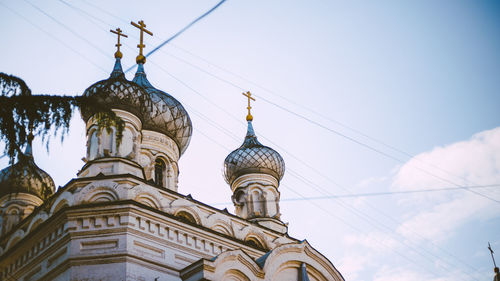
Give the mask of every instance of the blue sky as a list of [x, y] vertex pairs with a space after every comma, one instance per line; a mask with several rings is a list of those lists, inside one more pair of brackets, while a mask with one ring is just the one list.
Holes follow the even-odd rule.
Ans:
[[[468, 185], [500, 184], [500, 16], [500, 3], [492, 1], [227, 1], [216, 11], [149, 58], [145, 66], [149, 79], [154, 85], [176, 97], [187, 109], [193, 121], [194, 131], [190, 146], [180, 161], [179, 191], [207, 203], [227, 203], [216, 206], [230, 208], [230, 189], [223, 179], [221, 170], [224, 157], [242, 142], [245, 132], [246, 101], [240, 92], [250, 90], [257, 96], [253, 111], [255, 129], [260, 141], [276, 149], [285, 159], [287, 170], [280, 189], [282, 219], [290, 223], [288, 232], [294, 237], [307, 240], [330, 259], [348, 280], [476, 280], [492, 278], [492, 264], [486, 247], [488, 240], [500, 253], [500, 203], [464, 190], [336, 199], [285, 201], [289, 198], [427, 189]], [[217, 1], [93, 1], [73, 0], [36, 2], [0, 0], [2, 71], [22, 77], [36, 94], [81, 94], [90, 84], [107, 77], [112, 69], [115, 37], [109, 30], [120, 26], [129, 37], [125, 41], [123, 64], [127, 68], [135, 63], [138, 32], [128, 22], [144, 20], [155, 36], [146, 38], [147, 52], [214, 5]], [[34, 150], [37, 163], [54, 177], [57, 185], [65, 185], [84, 164], [80, 159], [85, 155], [85, 135], [83, 123], [77, 115], [62, 145], [59, 139], [51, 139], [49, 152], [38, 142]], [[498, 186], [473, 190], [500, 201], [500, 190]], [[274, 104], [319, 123], [322, 127], [281, 109]], [[43, 14], [29, 3], [35, 5], [60, 23]]]

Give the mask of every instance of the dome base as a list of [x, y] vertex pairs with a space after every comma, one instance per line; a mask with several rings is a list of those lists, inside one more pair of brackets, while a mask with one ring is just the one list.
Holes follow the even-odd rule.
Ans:
[[127, 174], [131, 174], [140, 178], [145, 178], [143, 170], [141, 166], [135, 162], [125, 158], [110, 157], [108, 158], [103, 158], [90, 161], [85, 164], [81, 170], [77, 174], [79, 178], [92, 177], [98, 176], [99, 174], [108, 175]]

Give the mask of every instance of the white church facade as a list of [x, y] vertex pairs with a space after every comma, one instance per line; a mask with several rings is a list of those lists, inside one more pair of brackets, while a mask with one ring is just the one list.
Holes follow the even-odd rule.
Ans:
[[[31, 149], [31, 136], [28, 147], [17, 163], [0, 171], [0, 280], [142, 280], [146, 281], [253, 280], [334, 280], [345, 280], [331, 262], [305, 240], [299, 240], [287, 235], [287, 225], [280, 220], [279, 197], [279, 184], [285, 172], [285, 164], [279, 153], [258, 141], [253, 129], [249, 105], [247, 118], [248, 128], [242, 145], [227, 156], [224, 165], [224, 176], [233, 193], [232, 200], [235, 206], [235, 214], [210, 206], [178, 192], [179, 159], [188, 147], [192, 131], [192, 125], [187, 111], [174, 97], [152, 86], [146, 75], [142, 50], [137, 58], [138, 69], [132, 82], [126, 79], [121, 66], [121, 52], [115, 52], [116, 62], [109, 78], [95, 83], [85, 90], [84, 95], [95, 98], [104, 106], [111, 108], [125, 123], [121, 137], [117, 137], [117, 129], [98, 128], [96, 119], [100, 118], [82, 108], [82, 118], [86, 122], [87, 144], [85, 164], [74, 179], [56, 191], [53, 179], [35, 164]], [[142, 33], [145, 26], [140, 22]]]

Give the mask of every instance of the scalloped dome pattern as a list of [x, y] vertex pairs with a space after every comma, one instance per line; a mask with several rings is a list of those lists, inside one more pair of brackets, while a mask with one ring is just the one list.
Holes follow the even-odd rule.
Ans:
[[[135, 83], [127, 80], [124, 75], [121, 66], [120, 59], [117, 57], [113, 71], [108, 79], [99, 81], [93, 84], [85, 90], [83, 95], [96, 97], [98, 104], [106, 108], [110, 107], [127, 111], [132, 113], [138, 117], [143, 123], [147, 116], [152, 104], [150, 95], [141, 87]], [[81, 113], [83, 118], [86, 122], [92, 115], [92, 111], [87, 108], [82, 108]]]
[[148, 117], [143, 124], [143, 128], [149, 130], [157, 131], [165, 134], [175, 141], [179, 148], [180, 156], [184, 153], [188, 146], [192, 135], [192, 123], [188, 113], [179, 101], [167, 93], [157, 89], [151, 85], [147, 78], [142, 64], [138, 64], [138, 69], [133, 81], [145, 89], [150, 96], [152, 101], [152, 106]]
[[6, 168], [0, 171], [0, 197], [10, 194], [21, 193], [26, 193], [35, 195], [42, 199], [42, 200], [47, 198], [55, 192], [55, 185], [53, 180], [50, 175], [41, 169], [35, 164], [32, 156], [21, 154], [20, 159], [17, 163]]
[[271, 148], [263, 145], [258, 141], [253, 129], [251, 121], [249, 121], [247, 134], [243, 143], [239, 148], [231, 152], [226, 158], [224, 162], [224, 176], [227, 183], [231, 185], [235, 179], [242, 175], [250, 173], [263, 173], [268, 174], [274, 177], [279, 181], [282, 179], [285, 171], [285, 164], [283, 159], [280, 154]]

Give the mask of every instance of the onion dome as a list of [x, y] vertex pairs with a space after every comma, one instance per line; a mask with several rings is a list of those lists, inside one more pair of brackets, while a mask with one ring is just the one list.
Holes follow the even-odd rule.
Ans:
[[187, 112], [179, 101], [167, 93], [153, 87], [147, 79], [144, 69], [143, 63], [139, 63], [138, 68], [133, 81], [146, 90], [146, 91], [150, 96], [152, 103], [152, 105], [143, 125], [143, 129], [155, 131], [165, 134], [173, 140], [178, 146], [180, 155], [182, 155], [188, 146], [192, 135], [192, 125], [191, 120]]
[[31, 143], [33, 138], [32, 133], [28, 137], [28, 144], [25, 153], [20, 153], [18, 162], [0, 171], [0, 197], [10, 194], [23, 193], [33, 194], [43, 200], [47, 198], [53, 194], [55, 190], [55, 185], [53, 179], [44, 171], [35, 164], [33, 156]]
[[[85, 90], [83, 96], [92, 97], [97, 98], [97, 106], [108, 109], [108, 108], [119, 109], [132, 113], [137, 116], [140, 120], [144, 122], [144, 118], [150, 110], [148, 107], [151, 107], [151, 99], [144, 89], [140, 87], [136, 84], [126, 79], [122, 69], [120, 57], [115, 55], [116, 61], [112, 72], [109, 78], [95, 83]], [[86, 123], [95, 112], [96, 108], [82, 108], [81, 111], [82, 117]]]
[[247, 116], [248, 124], [247, 134], [243, 143], [238, 149], [231, 152], [226, 158], [224, 162], [224, 174], [226, 182], [231, 185], [237, 178], [245, 174], [254, 173], [259, 173], [268, 174], [276, 178], [279, 182], [283, 177], [285, 169], [285, 164], [283, 159], [279, 153], [271, 148], [263, 145], [258, 141], [253, 129], [252, 122]]

